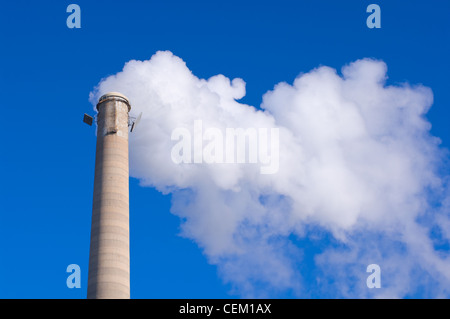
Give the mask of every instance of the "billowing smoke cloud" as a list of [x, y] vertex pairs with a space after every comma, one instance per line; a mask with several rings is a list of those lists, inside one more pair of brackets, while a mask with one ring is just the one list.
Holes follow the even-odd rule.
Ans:
[[[183, 61], [169, 52], [158, 52], [148, 61], [129, 61], [121, 72], [102, 80], [90, 96], [93, 104], [106, 92], [118, 91], [129, 97], [135, 114], [144, 113], [139, 128], [130, 137], [130, 173], [143, 184], [173, 195], [172, 213], [182, 218], [182, 235], [194, 240], [202, 249], [210, 262], [217, 265], [222, 278], [234, 287], [234, 292], [246, 297], [275, 297], [281, 292], [303, 297], [325, 296], [330, 297], [450, 297], [450, 243], [449, 195], [446, 178], [442, 175], [444, 152], [439, 146], [439, 140], [428, 133], [431, 126], [424, 116], [433, 102], [431, 89], [421, 86], [400, 85], [385, 86], [387, 67], [384, 62], [368, 59], [359, 60], [344, 67], [341, 75], [330, 67], [320, 67], [297, 77], [293, 84], [280, 83], [263, 96], [263, 102], [259, 109], [236, 101], [245, 96], [245, 82], [241, 79], [229, 79], [220, 74], [207, 80], [195, 77]], [[261, 163], [175, 163], [171, 156], [173, 148], [177, 143], [171, 134], [178, 128], [185, 128], [194, 135], [195, 122], [200, 120], [203, 129], [216, 128], [225, 133], [227, 128], [278, 128], [279, 169], [273, 174], [260, 174]], [[380, 265], [382, 272], [382, 289], [368, 289], [366, 285], [366, 267], [373, 263]], [[208, 144], [208, 138], [203, 135], [203, 147]], [[274, 147], [269, 145], [268, 150], [274, 154]]]

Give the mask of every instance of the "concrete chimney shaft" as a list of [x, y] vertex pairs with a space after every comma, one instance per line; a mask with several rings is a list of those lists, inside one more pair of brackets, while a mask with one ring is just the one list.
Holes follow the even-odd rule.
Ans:
[[130, 267], [129, 244], [129, 171], [128, 148], [128, 114], [131, 108], [128, 99], [120, 93], [112, 92], [102, 96], [97, 105], [98, 114], [96, 119], [98, 123], [92, 217], [87, 296], [90, 299], [101, 299], [105, 298], [112, 299], [130, 298]]

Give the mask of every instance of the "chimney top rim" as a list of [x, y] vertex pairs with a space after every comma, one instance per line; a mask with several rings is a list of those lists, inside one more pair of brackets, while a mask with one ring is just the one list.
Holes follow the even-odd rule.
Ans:
[[124, 99], [128, 106], [129, 111], [131, 110], [131, 106], [129, 102], [129, 100], [124, 94], [117, 92], [109, 92], [105, 94], [104, 94], [100, 97], [98, 102], [97, 105], [97, 110], [99, 105], [105, 101], [109, 98], [118, 97]]

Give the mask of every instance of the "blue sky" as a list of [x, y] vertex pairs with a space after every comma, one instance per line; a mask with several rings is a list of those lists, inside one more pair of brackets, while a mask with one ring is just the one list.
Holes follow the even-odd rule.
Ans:
[[[231, 78], [241, 77], [246, 83], [246, 95], [240, 102], [256, 106], [261, 104], [263, 94], [282, 81], [290, 83], [300, 74], [322, 65], [338, 69], [355, 60], [368, 57], [385, 61], [388, 67], [388, 84], [410, 83], [427, 85], [433, 91], [434, 103], [426, 117], [432, 123], [431, 134], [442, 139], [441, 148], [450, 147], [450, 132], [448, 125], [450, 95], [448, 75], [450, 71], [450, 26], [448, 22], [450, 3], [441, 0], [381, 1], [342, 0], [300, 1], [75, 1], [81, 8], [81, 29], [69, 29], [66, 25], [68, 1], [12, 1], [3, 3], [0, 12], [0, 40], [2, 44], [0, 73], [3, 119], [0, 198], [0, 298], [86, 298], [87, 274], [95, 150], [95, 131], [81, 122], [83, 113], [92, 111], [89, 94], [102, 78], [121, 71], [125, 62], [133, 59], [147, 60], [159, 50], [169, 50], [183, 59], [196, 76], [206, 79], [219, 73]], [[194, 241], [179, 236], [181, 219], [170, 213], [171, 195], [164, 196], [152, 188], [139, 186], [138, 180], [131, 178], [130, 183], [131, 275], [132, 298], [232, 298], [241, 296], [229, 282], [224, 282], [216, 266], [208, 263], [208, 259]], [[327, 237], [320, 245], [311, 245], [306, 238], [296, 243], [305, 247], [306, 263], [299, 266], [310, 285], [314, 283], [315, 269], [312, 254], [321, 250], [322, 245], [334, 245], [334, 240]], [[66, 266], [74, 263], [80, 265], [82, 274], [81, 289], [67, 289], [66, 284]], [[369, 29], [366, 25], [366, 8], [372, 2], [381, 6], [382, 29]], [[290, 298], [296, 296], [290, 291], [269, 292], [269, 296]], [[307, 297], [329, 297], [334, 295], [321, 292]]]

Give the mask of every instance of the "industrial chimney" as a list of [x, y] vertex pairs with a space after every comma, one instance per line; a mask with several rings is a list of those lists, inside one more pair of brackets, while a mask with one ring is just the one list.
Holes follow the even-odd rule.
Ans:
[[129, 244], [129, 171], [128, 148], [128, 132], [129, 114], [131, 107], [127, 98], [120, 93], [112, 92], [104, 95], [100, 98], [97, 107], [98, 112], [97, 119], [97, 138], [92, 217], [87, 296], [90, 299], [125, 299], [130, 298], [130, 267]]

